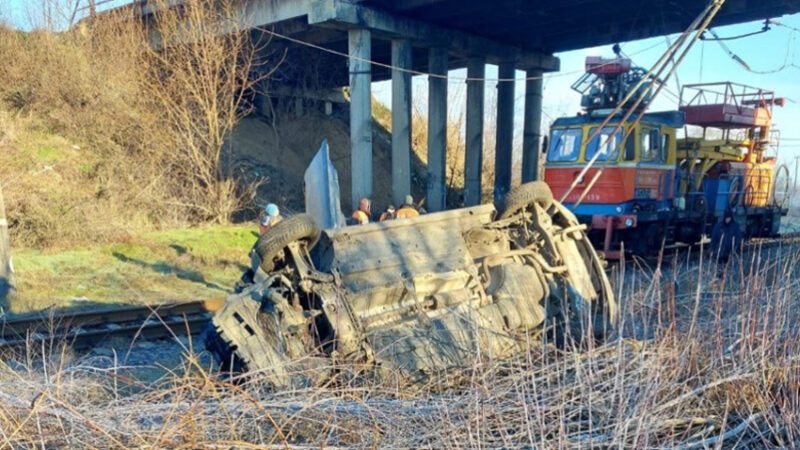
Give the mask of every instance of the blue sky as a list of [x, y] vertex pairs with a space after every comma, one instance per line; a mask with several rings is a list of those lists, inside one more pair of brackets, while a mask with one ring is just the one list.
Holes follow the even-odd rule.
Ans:
[[[728, 55], [716, 41], [699, 42], [679, 70], [676, 79], [669, 81], [668, 90], [674, 93], [678, 92], [678, 82], [687, 84], [700, 82], [731, 81], [774, 90], [777, 96], [788, 98], [786, 106], [775, 110], [775, 121], [782, 137], [781, 159], [788, 162], [800, 155], [800, 14], [776, 18], [787, 27], [773, 25], [773, 29], [766, 33], [727, 42], [728, 47], [748, 64], [752, 71], [747, 70]], [[581, 75], [586, 55], [612, 56], [610, 46], [560, 53], [562, 72], [548, 75], [544, 83], [544, 126], [559, 116], [575, 114], [579, 109], [579, 95], [570, 89], [570, 85]], [[633, 57], [634, 63], [643, 67], [650, 67], [665, 50], [668, 44], [664, 36], [645, 40], [622, 43], [623, 50]], [[0, 19], [22, 28], [31, 28], [31, 17], [40, 15], [30, 0], [0, 0]], [[714, 29], [723, 37], [739, 35], [759, 30], [763, 23], [755, 22]], [[664, 92], [653, 106], [653, 110], [676, 109], [677, 99]], [[390, 87], [388, 82], [374, 84], [373, 93], [385, 103], [390, 104]], [[520, 81], [517, 85], [517, 118], [519, 130], [523, 101], [524, 83]], [[463, 96], [464, 81], [454, 80], [449, 83], [449, 90], [454, 97]], [[423, 97], [427, 86], [425, 77], [414, 77], [414, 93]], [[451, 115], [461, 114], [459, 102], [453, 101]], [[496, 67], [488, 66], [487, 77], [496, 77]], [[455, 77], [465, 77], [465, 72], [456, 70], [449, 73]], [[487, 82], [487, 91], [491, 97], [494, 88], [493, 83]], [[124, 0], [114, 0], [109, 5], [124, 3]], [[521, 144], [517, 135], [515, 148]], [[518, 72], [519, 79], [525, 76], [522, 72]]]

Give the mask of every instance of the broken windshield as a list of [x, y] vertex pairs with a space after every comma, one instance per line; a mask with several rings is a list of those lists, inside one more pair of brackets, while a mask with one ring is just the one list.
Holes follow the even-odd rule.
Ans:
[[555, 162], [568, 162], [577, 161], [580, 150], [582, 135], [582, 129], [576, 128], [570, 129], [553, 129], [550, 147], [548, 150], [548, 161]]

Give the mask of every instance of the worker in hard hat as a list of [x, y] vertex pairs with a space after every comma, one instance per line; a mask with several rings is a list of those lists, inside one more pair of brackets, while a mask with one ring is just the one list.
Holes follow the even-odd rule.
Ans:
[[362, 225], [369, 224], [371, 217], [371, 201], [367, 198], [361, 198], [359, 202], [358, 208], [353, 213], [351, 217], [354, 224]]
[[269, 231], [273, 227], [282, 220], [278, 206], [273, 203], [268, 203], [265, 207], [259, 216], [259, 231], [260, 235], [263, 235]]
[[418, 217], [420, 214], [416, 207], [414, 203], [413, 197], [410, 195], [406, 195], [403, 205], [396, 211], [396, 218], [409, 218]]

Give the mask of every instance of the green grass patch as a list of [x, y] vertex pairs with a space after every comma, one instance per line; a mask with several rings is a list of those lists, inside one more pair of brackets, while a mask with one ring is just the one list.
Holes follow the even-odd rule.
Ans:
[[63, 159], [64, 155], [60, 150], [53, 147], [39, 147], [36, 152], [36, 157], [39, 161], [44, 162], [55, 162]]
[[225, 297], [249, 263], [248, 252], [256, 239], [253, 227], [228, 225], [148, 232], [124, 242], [53, 251], [44, 251], [28, 249], [17, 250], [14, 254], [17, 290], [9, 306], [11, 313], [22, 313], [52, 307], [87, 307], [108, 303], [139, 304]]

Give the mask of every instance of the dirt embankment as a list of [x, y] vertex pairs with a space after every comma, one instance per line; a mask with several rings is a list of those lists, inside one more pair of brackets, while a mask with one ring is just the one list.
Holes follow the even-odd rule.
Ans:
[[[282, 117], [273, 124], [264, 117], [253, 115], [242, 120], [236, 128], [231, 139], [231, 163], [239, 170], [243, 170], [250, 177], [266, 176], [266, 181], [259, 191], [259, 202], [274, 202], [288, 211], [300, 211], [304, 209], [303, 179], [306, 168], [320, 147], [323, 140], [328, 139], [332, 161], [338, 171], [341, 192], [342, 210], [346, 213], [350, 211], [351, 180], [351, 152], [346, 109], [331, 116], [312, 111], [301, 117]], [[373, 194], [374, 210], [382, 209], [391, 202], [391, 139], [388, 130], [375, 123], [373, 129]], [[425, 188], [423, 166], [416, 160], [413, 164], [412, 188], [415, 198], [420, 199], [424, 194]]]

